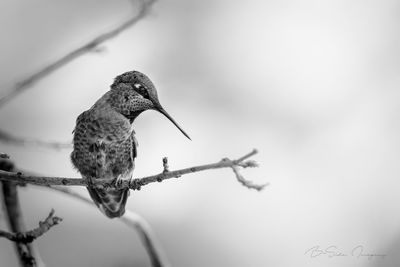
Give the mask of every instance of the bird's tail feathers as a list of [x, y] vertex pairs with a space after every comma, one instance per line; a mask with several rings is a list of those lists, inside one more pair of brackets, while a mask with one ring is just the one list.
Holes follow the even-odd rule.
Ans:
[[106, 188], [108, 189], [92, 187], [87, 187], [88, 190], [91, 197], [97, 206], [106, 216], [110, 218], [121, 217], [125, 212], [125, 207], [129, 193], [129, 189], [122, 189]]

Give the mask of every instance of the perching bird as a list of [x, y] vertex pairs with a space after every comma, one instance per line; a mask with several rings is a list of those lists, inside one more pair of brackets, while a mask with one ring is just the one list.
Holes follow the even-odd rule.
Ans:
[[[109, 91], [104, 94], [91, 108], [78, 116], [73, 138], [73, 151], [70, 156], [73, 164], [83, 177], [89, 180], [103, 178], [119, 181], [131, 178], [134, 168], [134, 160], [137, 155], [137, 144], [132, 126], [133, 121], [142, 111], [152, 109], [164, 114], [188, 139], [189, 137], [163, 108], [159, 102], [156, 90], [153, 84], [147, 76], [137, 71], [130, 71], [116, 77]], [[92, 185], [87, 188], [92, 199], [102, 212], [110, 218], [119, 217], [124, 215], [129, 189], [101, 188]]]

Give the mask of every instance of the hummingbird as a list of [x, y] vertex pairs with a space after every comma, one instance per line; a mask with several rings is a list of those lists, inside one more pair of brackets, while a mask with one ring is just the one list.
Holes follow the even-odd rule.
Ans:
[[76, 125], [73, 131], [73, 150], [70, 157], [73, 165], [88, 182], [87, 188], [92, 199], [98, 208], [109, 218], [121, 217], [124, 213], [129, 191], [128, 187], [123, 189], [99, 187], [93, 186], [93, 179], [109, 179], [117, 184], [126, 179], [131, 179], [135, 166], [134, 161], [137, 155], [138, 144], [135, 137], [135, 133], [132, 125], [135, 119], [145, 110], [156, 110], [167, 118], [189, 139], [188, 135], [167, 112], [160, 104], [155, 86], [146, 75], [137, 71], [130, 71], [117, 76], [107, 92], [97, 100], [93, 106], [79, 115], [76, 121]]

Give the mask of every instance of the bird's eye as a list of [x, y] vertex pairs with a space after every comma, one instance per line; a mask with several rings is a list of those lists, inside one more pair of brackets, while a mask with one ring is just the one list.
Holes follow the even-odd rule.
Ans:
[[145, 86], [144, 86], [140, 83], [136, 83], [132, 85], [134, 86], [136, 92], [143, 96], [144, 98], [149, 99], [149, 95], [148, 91]]
[[137, 90], [138, 89], [143, 88], [143, 85], [139, 83], [135, 83], [134, 86]]

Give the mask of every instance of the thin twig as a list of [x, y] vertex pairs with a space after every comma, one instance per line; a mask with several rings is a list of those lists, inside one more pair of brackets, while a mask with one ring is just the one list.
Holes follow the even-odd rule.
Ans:
[[[170, 266], [161, 245], [153, 232], [151, 227], [147, 221], [141, 216], [126, 209], [124, 216], [119, 218], [118, 219], [126, 225], [131, 228], [138, 232], [140, 238], [150, 258], [153, 267], [166, 267]], [[92, 200], [80, 194], [73, 191], [66, 187], [54, 186], [49, 186], [48, 188], [78, 199], [94, 207], [95, 206]]]
[[47, 218], [43, 221], [39, 222], [39, 227], [36, 228], [32, 230], [24, 232], [17, 232], [13, 233], [1, 230], [0, 231], [0, 237], [4, 237], [12, 241], [17, 242], [25, 243], [25, 244], [33, 242], [35, 239], [39, 237], [45, 233], [52, 227], [56, 225], [62, 221], [62, 219], [58, 217], [54, 216], [54, 210], [52, 209]]
[[[250, 165], [256, 166], [253, 161], [243, 161], [246, 159], [256, 154], [256, 150], [255, 150], [236, 160], [224, 159], [215, 163], [197, 166], [178, 170], [158, 173], [160, 174], [129, 180], [123, 180], [119, 183], [118, 188], [129, 188], [133, 190], [140, 190], [142, 186], [156, 182], [160, 182], [167, 179], [180, 177], [185, 174], [193, 173], [211, 169], [228, 168]], [[88, 186], [88, 180], [79, 178], [55, 177], [33, 176], [25, 175], [19, 172], [8, 172], [0, 170], [0, 180], [7, 181], [11, 181], [24, 184], [24, 183], [46, 186], [53, 185], [76, 186]], [[91, 186], [116, 187], [116, 185], [113, 180], [107, 179], [92, 179]], [[243, 185], [249, 188], [260, 190], [269, 184], [257, 185], [245, 180], [242, 176], [241, 179], [247, 182], [240, 181]]]
[[166, 157], [165, 157], [162, 159], [163, 163], [163, 173], [169, 172], [168, 158]]
[[54, 149], [65, 149], [72, 148], [72, 144], [67, 142], [63, 143], [59, 142], [53, 142], [38, 140], [30, 139], [26, 139], [19, 137], [14, 136], [8, 133], [7, 133], [0, 129], [0, 140], [2, 143], [6, 143], [15, 145], [19, 145], [23, 146], [30, 145], [37, 146]]
[[255, 184], [251, 181], [246, 180], [240, 173], [237, 166], [233, 166], [231, 167], [236, 176], [237, 179], [241, 184], [250, 189], [254, 189], [258, 191], [261, 191], [264, 187], [268, 185], [268, 183], [263, 185]]
[[72, 51], [30, 76], [23, 80], [19, 82], [4, 96], [0, 100], [0, 107], [13, 98], [37, 82], [56, 70], [83, 55], [90, 52], [96, 51], [99, 45], [115, 37], [120, 33], [125, 30], [137, 23], [140, 20], [147, 15], [151, 6], [156, 0], [151, 0], [147, 1], [143, 0], [139, 2], [142, 3], [141, 4], [138, 12], [129, 19], [113, 29], [96, 37], [90, 41], [78, 48]]
[[258, 153], [258, 150], [256, 149], [254, 149], [249, 153], [234, 161], [236, 163], [242, 162], [247, 159], [253, 156]]

